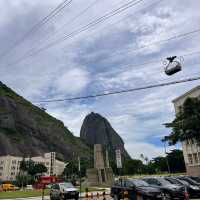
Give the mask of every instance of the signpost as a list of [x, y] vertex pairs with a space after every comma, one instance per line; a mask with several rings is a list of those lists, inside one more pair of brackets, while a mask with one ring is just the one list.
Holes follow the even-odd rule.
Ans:
[[[116, 149], [118, 150], [115, 150], [116, 157], [116, 161], [117, 167], [119, 171], [119, 176], [121, 176], [122, 162], [121, 154], [121, 150], [120, 149]], [[120, 180], [121, 184], [122, 184], [122, 180], [120, 177], [121, 182]]]
[[122, 162], [121, 155], [121, 151], [122, 150], [118, 149], [115, 151], [116, 155], [116, 160], [117, 168], [120, 169], [122, 168]]

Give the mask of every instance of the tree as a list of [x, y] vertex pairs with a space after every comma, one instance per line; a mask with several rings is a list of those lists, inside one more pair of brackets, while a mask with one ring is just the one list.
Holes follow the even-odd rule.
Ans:
[[174, 173], [181, 172], [185, 172], [186, 168], [185, 169], [185, 164], [183, 154], [184, 153], [180, 150], [173, 150], [169, 153], [167, 153], [167, 158], [169, 163], [170, 171], [170, 172]]
[[124, 163], [123, 170], [124, 174], [129, 175], [137, 174], [141, 174], [142, 172], [142, 170], [143, 164], [141, 160], [133, 159], [129, 159], [131, 160], [126, 160]]
[[165, 127], [172, 128], [172, 133], [168, 136], [165, 137], [165, 140], [169, 142], [169, 144], [173, 145], [177, 143], [177, 142], [181, 142], [187, 140], [195, 139], [199, 144], [200, 142], [200, 100], [197, 98], [187, 98], [180, 109], [180, 110], [173, 122], [166, 125], [168, 126]]
[[33, 176], [37, 175], [38, 174], [42, 174], [48, 171], [47, 170], [47, 169], [45, 165], [38, 163], [40, 164], [34, 164], [34, 163], [30, 165], [29, 164], [28, 173], [29, 174]]

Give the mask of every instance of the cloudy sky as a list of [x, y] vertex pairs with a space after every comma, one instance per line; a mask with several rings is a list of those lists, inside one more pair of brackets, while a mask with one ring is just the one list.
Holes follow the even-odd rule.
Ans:
[[[176, 38], [167, 42], [158, 42], [174, 36], [195, 30], [200, 28], [200, 2], [196, 0], [145, 0], [139, 2], [125, 11], [114, 16], [92, 28], [77, 35], [60, 42], [60, 38], [75, 32], [89, 23], [131, 1], [132, 0], [75, 0], [41, 28], [30, 35], [13, 49], [14, 44], [23, 38], [24, 34], [28, 31], [43, 18], [49, 14], [63, 0], [36, 0], [32, 1], [26, 0], [0, 0], [0, 11], [0, 80], [32, 102], [49, 99], [66, 98], [126, 89], [153, 84], [198, 76], [200, 73], [200, 69], [198, 64], [200, 36], [199, 31], [181, 38]], [[166, 87], [140, 91], [125, 94], [109, 96], [101, 98], [44, 104], [39, 105], [47, 108], [47, 112], [64, 121], [65, 125], [76, 135], [79, 135], [81, 125], [85, 116], [92, 111], [99, 113], [108, 119], [114, 128], [124, 140], [126, 148], [132, 157], [137, 158], [142, 153], [150, 158], [164, 154], [163, 144], [159, 141], [162, 137], [170, 132], [161, 124], [171, 121], [174, 117], [173, 99], [190, 89], [200, 84], [200, 80], [192, 83], [187, 83]], [[165, 76], [163, 62], [167, 56], [184, 56], [183, 71], [171, 77]], [[57, 44], [33, 56], [27, 57], [31, 53], [46, 48], [50, 44]], [[144, 63], [150, 64], [140, 65]]]

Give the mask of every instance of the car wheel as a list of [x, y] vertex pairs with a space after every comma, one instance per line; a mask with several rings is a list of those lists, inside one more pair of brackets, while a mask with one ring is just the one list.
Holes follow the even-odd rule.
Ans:
[[170, 194], [168, 193], [164, 193], [163, 196], [163, 200], [171, 200], [172, 199]]
[[65, 200], [65, 198], [63, 194], [60, 194], [60, 196], [59, 200]]

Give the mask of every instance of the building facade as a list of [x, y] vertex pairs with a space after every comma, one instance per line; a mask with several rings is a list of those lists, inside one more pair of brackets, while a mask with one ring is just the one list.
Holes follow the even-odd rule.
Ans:
[[[195, 140], [189, 140], [182, 142], [182, 146], [187, 172], [188, 175], [200, 176], [200, 147]], [[189, 97], [198, 98], [200, 98], [200, 86], [198, 86], [196, 87], [184, 94], [174, 100], [173, 101], [175, 109], [176, 114], [178, 113], [185, 100]]]
[[[23, 159], [22, 157], [18, 157], [7, 155], [5, 156], [1, 156], [0, 159], [0, 180], [15, 180], [20, 171], [20, 165]], [[43, 174], [47, 176], [52, 175], [61, 175], [64, 170], [65, 166], [65, 163], [58, 160], [56, 160], [56, 156], [55, 152], [49, 152], [51, 153], [47, 153], [42, 156], [26, 158], [24, 159], [27, 161], [31, 159], [35, 164], [43, 164], [47, 169], [47, 173]]]

